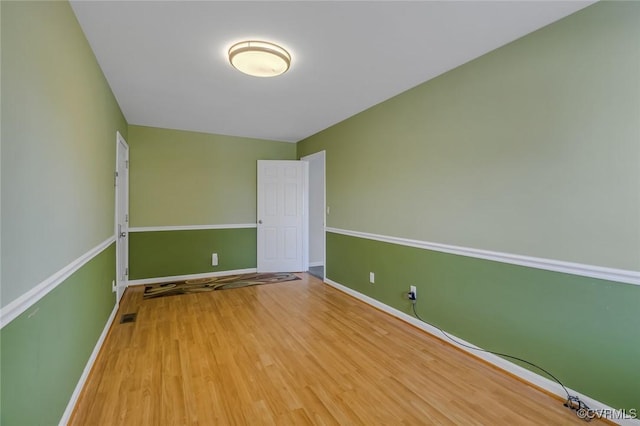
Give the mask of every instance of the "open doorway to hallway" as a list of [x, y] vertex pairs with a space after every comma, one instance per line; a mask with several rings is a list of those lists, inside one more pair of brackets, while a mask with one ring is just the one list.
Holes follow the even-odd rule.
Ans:
[[309, 273], [321, 279], [325, 278], [325, 235], [326, 213], [326, 188], [325, 169], [326, 155], [325, 151], [321, 151], [301, 158], [301, 160], [309, 162], [309, 182], [308, 189], [309, 211]]

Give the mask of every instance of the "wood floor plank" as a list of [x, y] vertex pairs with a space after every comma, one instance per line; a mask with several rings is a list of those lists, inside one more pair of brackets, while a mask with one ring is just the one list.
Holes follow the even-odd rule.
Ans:
[[358, 425], [418, 424], [459, 425], [515, 424], [522, 425], [563, 425], [584, 423], [559, 401], [427, 334], [326, 285], [310, 275], [300, 274], [301, 280], [228, 290], [142, 300], [143, 287], [128, 288], [118, 314], [137, 312], [137, 321], [133, 323], [114, 323], [85, 386], [69, 424], [74, 425]]

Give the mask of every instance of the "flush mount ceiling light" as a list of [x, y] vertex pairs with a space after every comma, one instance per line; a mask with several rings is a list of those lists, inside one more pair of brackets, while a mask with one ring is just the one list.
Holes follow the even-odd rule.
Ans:
[[285, 49], [273, 43], [262, 41], [244, 41], [235, 44], [228, 50], [229, 60], [233, 67], [246, 74], [258, 77], [272, 77], [280, 75], [284, 73], [289, 69], [291, 61], [291, 56]]

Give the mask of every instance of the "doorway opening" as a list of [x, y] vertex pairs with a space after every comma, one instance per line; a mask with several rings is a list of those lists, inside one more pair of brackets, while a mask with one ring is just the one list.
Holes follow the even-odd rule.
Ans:
[[322, 151], [303, 157], [300, 159], [309, 163], [308, 172], [308, 209], [309, 213], [308, 217], [309, 225], [308, 231], [309, 241], [308, 247], [309, 251], [309, 273], [323, 280], [326, 276], [326, 254], [325, 237], [326, 215], [326, 151]]

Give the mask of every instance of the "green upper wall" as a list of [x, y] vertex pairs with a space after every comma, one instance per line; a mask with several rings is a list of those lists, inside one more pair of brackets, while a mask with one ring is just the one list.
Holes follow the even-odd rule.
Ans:
[[257, 160], [284, 160], [296, 158], [296, 145], [289, 143], [139, 126], [130, 126], [128, 142], [130, 147], [130, 226], [135, 227], [256, 223], [256, 174]]
[[6, 305], [48, 277], [114, 234], [114, 200], [113, 173], [115, 166], [116, 130], [126, 136], [127, 124], [69, 4], [65, 2], [23, 2], [1, 1], [1, 75], [2, 97], [1, 103], [2, 141], [1, 172], [1, 245], [6, 248], [1, 253], [2, 306]]
[[640, 270], [640, 24], [640, 2], [601, 2], [453, 70], [298, 143], [298, 157], [326, 149], [328, 223], [331, 227], [630, 270]]

